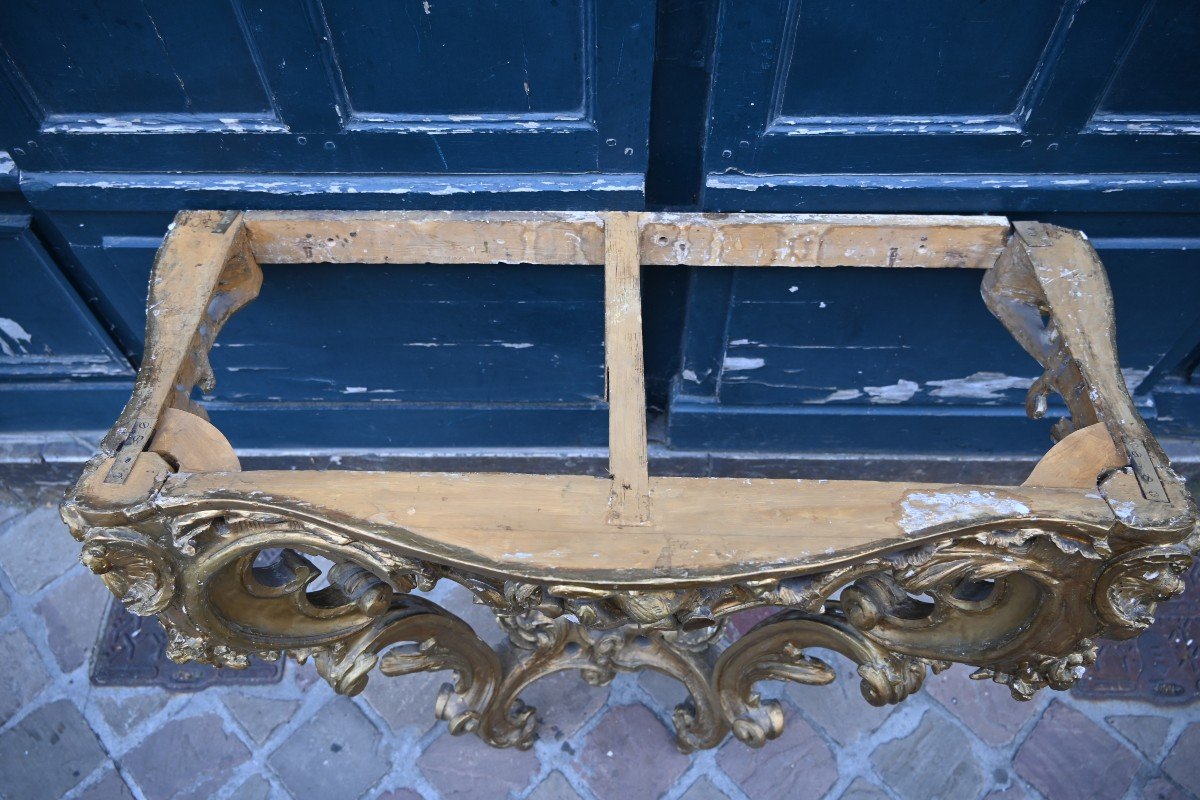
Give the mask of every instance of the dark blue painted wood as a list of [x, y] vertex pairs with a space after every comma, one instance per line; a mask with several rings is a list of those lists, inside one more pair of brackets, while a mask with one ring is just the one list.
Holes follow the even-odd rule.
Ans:
[[29, 228], [30, 218], [25, 215], [0, 215], [0, 381], [23, 382], [39, 379], [68, 379], [89, 380], [132, 376], [129, 365], [98, 326]]
[[[0, 432], [10, 433], [32, 430], [99, 430], [109, 425], [132, 389], [132, 368], [78, 297], [32, 231], [28, 213], [3, 213], [7, 210], [28, 210], [18, 194], [0, 191]], [[6, 174], [0, 163], [0, 179]]]
[[[1200, 290], [1200, 93], [1187, 76], [1200, 72], [1196, 3], [1184, 0], [961, 3], [940, 0], [915, 6], [875, 0], [781, 0], [766, 4], [722, 3], [718, 20], [705, 157], [704, 207], [721, 211], [911, 212], [992, 213], [1051, 221], [1086, 231], [1102, 252], [1114, 289], [1122, 364], [1153, 418], [1154, 389], [1177, 387], [1180, 363], [1200, 337], [1194, 300]], [[883, 270], [741, 271], [727, 285], [693, 275], [682, 358], [684, 365], [669, 416], [669, 442], [676, 447], [705, 448], [955, 452], [1031, 452], [1045, 447], [1047, 424], [1023, 421], [1023, 388], [1039, 369], [986, 311], [978, 295], [979, 274]]]
[[[962, 3], [946, 0], [913, 6], [878, 0], [780, 2], [768, 4], [722, 4], [706, 160], [710, 204], [741, 204], [726, 193], [731, 188], [767, 187], [793, 202], [814, 202], [805, 190], [825, 184], [818, 176], [843, 175], [864, 188], [903, 185], [898, 176], [964, 174], [955, 190], [989, 189], [986, 179], [1008, 173], [1017, 184], [1032, 175], [1099, 176], [1115, 173], [1200, 173], [1200, 106], [1186, 76], [1200, 71], [1200, 52], [1194, 47], [1197, 13], [1191, 0], [1091, 0]], [[1155, 86], [1145, 94], [1131, 87]], [[757, 196], [744, 202], [762, 206]], [[775, 176], [797, 176], [794, 183]]]
[[24, 171], [170, 171], [379, 173], [600, 173], [640, 177], [645, 172], [654, 21], [654, 6], [641, 0], [560, 0], [547, 5], [520, 0], [495, 0], [458, 6], [413, 0], [385, 3], [268, 0], [261, 2], [143, 4], [130, 0], [100, 5], [82, 0], [9, 3], [0, 19], [0, 109], [0, 136]]
[[[1021, 419], [1025, 389], [1040, 370], [987, 311], [979, 295], [980, 273], [966, 270], [893, 270], [860, 268], [817, 270], [729, 270], [733, 277], [729, 288], [694, 281], [690, 297], [682, 372], [669, 420], [670, 444], [687, 449], [706, 448], [706, 441], [736, 442], [748, 450], [827, 447], [832, 430], [846, 436], [847, 448], [883, 451], [906, 449], [924, 429], [910, 418], [923, 415], [943, 432], [927, 439], [926, 448], [981, 446], [1022, 451], [1043, 445], [1045, 431], [1034, 423], [987, 445], [999, 418], [1015, 426]], [[1115, 298], [1119, 352], [1130, 388], [1149, 398], [1155, 383], [1172, 374], [1200, 332], [1195, 298], [1200, 296], [1200, 240], [1194, 237], [1196, 218], [1138, 219], [1047, 215], [1044, 219], [1086, 227], [1107, 267]], [[892, 429], [884, 420], [900, 419], [917, 427]]]
[[[600, 267], [331, 265], [263, 265], [266, 280], [259, 298], [228, 323], [211, 356], [218, 387], [212, 398], [214, 418], [228, 418], [235, 443], [267, 447], [266, 430], [295, 446], [370, 446], [374, 439], [382, 446], [551, 446], [600, 445], [604, 443], [602, 273]], [[145, 288], [153, 257], [170, 218], [166, 213], [46, 212], [65, 238], [125, 349], [140, 357], [145, 319]], [[262, 427], [263, 411], [275, 408], [281, 416], [281, 428]]]
[[[0, 149], [10, 148], [23, 174], [0, 159], [0, 213], [34, 214], [23, 242], [44, 242], [60, 262], [59, 285], [101, 342], [136, 359], [141, 351], [148, 267], [170, 219], [179, 208], [580, 208], [701, 207], [713, 210], [996, 213], [1058, 222], [1087, 231], [1102, 249], [1116, 295], [1121, 354], [1156, 430], [1200, 436], [1190, 365], [1200, 327], [1193, 300], [1200, 288], [1200, 106], [1195, 3], [1182, 0], [895, 4], [884, 0], [783, 0], [753, 4], [716, 0], [562, 0], [549, 4], [496, 0], [450, 8], [436, 1], [278, 0], [205, 4], [57, 1], [9, 3], [0, 28]], [[211, 413], [238, 446], [250, 448], [439, 447], [597, 447], [605, 443], [599, 270], [530, 267], [267, 267], [263, 297], [232, 321], [212, 356], [219, 380]], [[667, 409], [666, 443], [678, 448], [871, 452], [1032, 452], [1044, 448], [1049, 423], [1024, 420], [1021, 388], [1037, 371], [978, 300], [978, 272], [645, 270], [645, 337], [649, 405]], [[0, 430], [107, 427], [128, 390], [126, 373], [53, 385], [24, 373], [0, 390]]]

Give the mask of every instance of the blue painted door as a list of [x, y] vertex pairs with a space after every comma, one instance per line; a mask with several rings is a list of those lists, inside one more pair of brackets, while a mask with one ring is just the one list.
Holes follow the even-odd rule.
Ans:
[[198, 2], [121, 0], [13, 0], [0, 16], [4, 114], [0, 132], [25, 172], [87, 171], [125, 173], [537, 174], [586, 173], [639, 187], [646, 162], [646, 120], [653, 25], [650, 6], [637, 0], [490, 0], [461, 4], [421, 0], [287, 0]]
[[[33, 369], [26, 353], [0, 393], [0, 429], [103, 428], [112, 422], [141, 352], [146, 278], [164, 231], [179, 208], [672, 208], [732, 211], [995, 213], [1080, 227], [1096, 242], [1113, 277], [1123, 365], [1146, 414], [1161, 433], [1200, 435], [1200, 389], [1192, 378], [1200, 339], [1200, 17], [1195, 0], [922, 0], [902, 4], [885, 0], [477, 0], [216, 0], [11, 0], [0, 15], [0, 147], [14, 159], [0, 173], [0, 214], [16, 215], [4, 240], [40, 265], [0, 277], [0, 296], [18, 294], [26, 273], [44, 276], [23, 315], [57, 301], [78, 314], [57, 366]], [[230, 324], [213, 358], [218, 380], [212, 415], [242, 448], [599, 447], [605, 440], [600, 273], [595, 269], [267, 266], [264, 294]], [[1025, 422], [1021, 399], [1037, 368], [985, 311], [974, 272], [646, 270], [647, 381], [660, 442], [686, 450], [917, 452], [1033, 452], [1045, 447], [1048, 424]], [[105, 362], [104, 375], [74, 375], [68, 360]], [[54, 400], [13, 403], [18, 383]]]
[[[53, 0], [9, 3], [0, 24], [0, 136], [22, 171], [22, 190], [58, 251], [68, 256], [63, 266], [135, 364], [141, 355], [146, 282], [153, 256], [174, 213], [181, 208], [636, 208], [643, 204], [655, 6], [644, 0], [486, 0], [462, 4], [425, 0], [294, 0], [187, 2]], [[334, 268], [264, 266], [267, 282], [260, 298], [228, 326], [213, 356], [218, 389], [208, 401], [213, 417], [241, 448], [595, 446], [605, 442], [600, 270], [596, 269], [353, 266]], [[108, 426], [120, 406], [95, 408], [93, 427]], [[52, 414], [26, 424], [56, 426]]]
[[[1109, 269], [1114, 288], [1122, 363], [1148, 417], [1157, 417], [1156, 390], [1166, 396], [1187, 386], [1186, 354], [1196, 343], [1200, 288], [1200, 7], [1188, 0], [1102, 0], [896, 3], [885, 0], [785, 0], [774, 3], [721, 3], [717, 23], [704, 166], [703, 204], [710, 210], [997, 213], [1078, 227], [1090, 235]], [[829, 451], [1033, 452], [1045, 446], [1049, 424], [1025, 421], [1022, 396], [1039, 369], [988, 314], [980, 299], [976, 272], [839, 270], [695, 272], [691, 280], [681, 369], [671, 403], [669, 438], [675, 447]], [[1159, 430], [1180, 430], [1180, 420], [1164, 419]]]

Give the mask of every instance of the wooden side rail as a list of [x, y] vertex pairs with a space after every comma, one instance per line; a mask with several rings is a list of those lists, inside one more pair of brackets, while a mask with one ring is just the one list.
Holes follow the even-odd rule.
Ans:
[[[830, 648], [858, 662], [863, 692], [872, 704], [897, 702], [919, 688], [927, 669], [965, 662], [1025, 700], [1041, 687], [1068, 688], [1095, 657], [1094, 637], [1129, 638], [1146, 629], [1158, 603], [1177, 594], [1200, 541], [1197, 508], [1129, 396], [1117, 360], [1111, 292], [1099, 256], [1079, 231], [994, 217], [835, 215], [715, 215], [618, 212], [232, 212], [181, 212], [156, 258], [148, 301], [146, 352], [131, 399], [63, 505], [63, 516], [83, 545], [83, 559], [135, 613], [157, 615], [168, 630], [171, 656], [238, 668], [261, 653], [315, 657], [321, 674], [340, 692], [356, 693], [376, 665], [386, 675], [453, 668], [459, 679], [439, 698], [438, 713], [455, 733], [474, 732], [495, 746], [530, 746], [535, 718], [517, 702], [519, 691], [539, 676], [570, 668], [602, 682], [619, 670], [654, 668], [684, 682], [693, 703], [675, 714], [679, 745], [686, 750], [716, 746], [730, 732], [754, 747], [780, 734], [783, 710], [760, 699], [753, 684], [767, 677], [826, 684], [834, 674], [801, 648]], [[1027, 394], [1029, 416], [1045, 415], [1049, 393], [1062, 395], [1070, 415], [1053, 425], [1053, 444], [1021, 487], [878, 482], [668, 478], [649, 475], [640, 278], [642, 267], [965, 268], [981, 270], [984, 302], [1044, 370]], [[235, 451], [192, 399], [194, 387], [213, 385], [207, 353], [226, 318], [258, 294], [261, 263], [352, 263], [591, 264], [604, 267], [606, 397], [609, 408], [609, 476], [241, 471]], [[411, 592], [442, 580], [458, 581], [496, 613], [522, 657], [507, 666], [464, 622]], [[737, 611], [770, 606], [779, 611], [715, 657], [724, 619]], [[325, 590], [308, 591], [321, 571], [307, 555], [334, 561]]]
[[[1010, 227], [1006, 218], [985, 216], [702, 214], [636, 213], [641, 264], [648, 266], [854, 267], [992, 268], [1008, 242]], [[551, 265], [599, 265], [605, 263], [605, 214], [584, 212], [290, 212], [252, 211], [244, 214], [251, 252], [259, 263], [492, 263], [529, 263]]]

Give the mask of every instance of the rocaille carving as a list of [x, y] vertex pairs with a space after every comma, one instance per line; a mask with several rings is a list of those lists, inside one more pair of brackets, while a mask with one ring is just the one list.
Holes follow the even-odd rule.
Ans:
[[[979, 532], [880, 556], [822, 573], [681, 591], [625, 593], [586, 587], [506, 581], [405, 557], [359, 540], [340, 526], [323, 526], [310, 513], [291, 519], [276, 512], [184, 513], [150, 522], [162, 541], [127, 526], [85, 529], [82, 558], [136, 614], [157, 614], [168, 630], [170, 657], [242, 669], [250, 656], [313, 658], [321, 675], [340, 693], [359, 693], [374, 669], [392, 677], [420, 671], [454, 670], [456, 683], [444, 687], [435, 711], [456, 732], [474, 732], [494, 746], [528, 747], [534, 740], [535, 715], [518, 698], [525, 686], [553, 672], [576, 669], [589, 684], [605, 684], [620, 670], [654, 669], [682, 681], [691, 699], [674, 714], [679, 746], [686, 751], [715, 746], [730, 732], [750, 746], [760, 746], [783, 731], [782, 708], [759, 697], [754, 684], [769, 679], [822, 685], [835, 679], [830, 666], [805, 652], [812, 647], [836, 651], [856, 662], [865, 699], [876, 705], [899, 702], [920, 687], [929, 666], [938, 671], [956, 660], [981, 667], [973, 676], [1007, 684], [1017, 699], [1029, 699], [1040, 688], [1068, 689], [1095, 659], [1094, 636], [1133, 636], [1151, 622], [1155, 605], [1179, 593], [1196, 541], [1128, 549], [1104, 561], [1093, 545], [1038, 529]], [[497, 614], [519, 658], [502, 659], [459, 618], [408, 591], [433, 589], [442, 579], [460, 583]], [[783, 609], [723, 648], [722, 621], [732, 612], [764, 607]], [[307, 555], [330, 560], [325, 589], [310, 589], [321, 573]], [[1062, 619], [1069, 619], [1071, 634], [1064, 638]]]
[[[63, 517], [82, 544], [82, 560], [134, 614], [156, 615], [167, 629], [170, 657], [242, 669], [251, 657], [313, 659], [321, 676], [339, 693], [356, 694], [375, 671], [390, 676], [449, 669], [455, 680], [441, 689], [434, 711], [456, 733], [473, 733], [497, 747], [530, 747], [538, 718], [519, 696], [532, 682], [558, 671], [577, 671], [588, 684], [606, 684], [620, 671], [654, 669], [683, 683], [690, 695], [674, 715], [678, 746], [685, 751], [717, 746], [728, 734], [757, 747], [783, 731], [783, 709], [757, 693], [760, 681], [828, 684], [836, 673], [810, 650], [832, 650], [855, 662], [865, 701], [878, 705], [899, 702], [919, 689], [928, 672], [964, 662], [1025, 700], [1042, 688], [1068, 689], [1096, 658], [1097, 639], [1133, 637], [1151, 625], [1157, 605], [1177, 595], [1200, 542], [1194, 504], [1139, 416], [1120, 375], [1114, 344], [1111, 300], [1101, 264], [1078, 233], [1027, 222], [1000, 230], [995, 221], [929, 228], [917, 254], [978, 228], [986, 303], [1044, 370], [1029, 392], [1030, 415], [1042, 416], [1049, 392], [1061, 393], [1071, 414], [1054, 427], [1060, 443], [1038, 466], [1032, 486], [1060, 492], [1069, 509], [1034, 512], [1017, 500], [979, 491], [921, 494], [914, 523], [896, 507], [897, 528], [816, 561], [791, 560], [790, 544], [780, 545], [781, 560], [743, 569], [734, 540], [721, 543], [731, 577], [712, 578], [672, 569], [668, 541], [653, 581], [628, 579], [629, 569], [604, 563], [571, 572], [534, 573], [453, 548], [434, 549], [386, 512], [386, 498], [372, 497], [357, 515], [254, 491], [188, 490], [188, 476], [237, 475], [237, 456], [190, 398], [193, 385], [212, 382], [206, 353], [223, 321], [257, 292], [260, 279], [252, 248], [285, 258], [294, 226], [317, 224], [308, 217], [259, 218], [256, 231], [237, 213], [183, 212], [154, 267], [145, 361], [129, 404], [63, 506]], [[481, 640], [464, 621], [420, 595], [448, 580], [460, 584], [495, 613], [509, 640], [498, 652]], [[880, 230], [911, 237], [911, 218], [829, 220], [818, 225], [873, 244]], [[653, 525], [674, 485], [665, 483], [664, 498], [633, 506], [632, 528], [562, 532], [562, 537], [632, 537], [638, 526]], [[439, 229], [489, 242], [487, 226], [469, 217], [444, 216], [416, 223], [431, 243]], [[594, 237], [597, 221], [528, 216], [504, 223], [526, 230], [545, 223]], [[725, 631], [731, 614], [766, 607], [776, 612], [730, 643]], [[330, 224], [384, 238], [393, 229], [351, 219]], [[628, 268], [637, 273], [637, 229], [626, 222]], [[549, 263], [577, 263], [550, 240], [542, 240]], [[799, 544], [815, 525], [791, 508]], [[498, 523], [480, 535], [503, 537], [507, 528]]]

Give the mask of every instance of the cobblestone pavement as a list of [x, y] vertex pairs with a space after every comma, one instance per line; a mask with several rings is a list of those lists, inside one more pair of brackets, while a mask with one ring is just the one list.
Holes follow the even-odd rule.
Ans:
[[[630, 800], [660, 797], [679, 800], [840, 798], [847, 800], [958, 798], [1081, 800], [1186, 798], [1200, 796], [1200, 704], [1169, 710], [1134, 702], [1090, 702], [1046, 691], [1031, 703], [1013, 703], [1002, 686], [968, 681], [964, 669], [929, 678], [925, 690], [899, 706], [876, 710], [862, 701], [847, 668], [840, 681], [829, 687], [766, 685], [787, 706], [788, 724], [782, 738], [755, 752], [732, 740], [714, 751], [686, 756], [675, 750], [669, 730], [671, 708], [685, 696], [681, 687], [654, 674], [620, 676], [609, 688], [593, 689], [570, 673], [544, 679], [524, 694], [543, 720], [541, 740], [529, 752], [491, 750], [474, 737], [451, 737], [432, 715], [433, 696], [446, 675], [375, 678], [359, 698], [336, 697], [310, 666], [290, 664], [281, 684], [211, 689], [194, 694], [172, 694], [156, 689], [91, 687], [87, 664], [107, 600], [106, 591], [77, 563], [77, 549], [51, 506], [62, 487], [31, 488], [21, 497], [0, 494], [0, 795], [21, 800], [41, 798], [295, 798], [303, 800], [496, 798]], [[440, 590], [437, 598], [479, 626], [489, 620], [461, 594]], [[500, 635], [493, 621], [485, 639]]]

